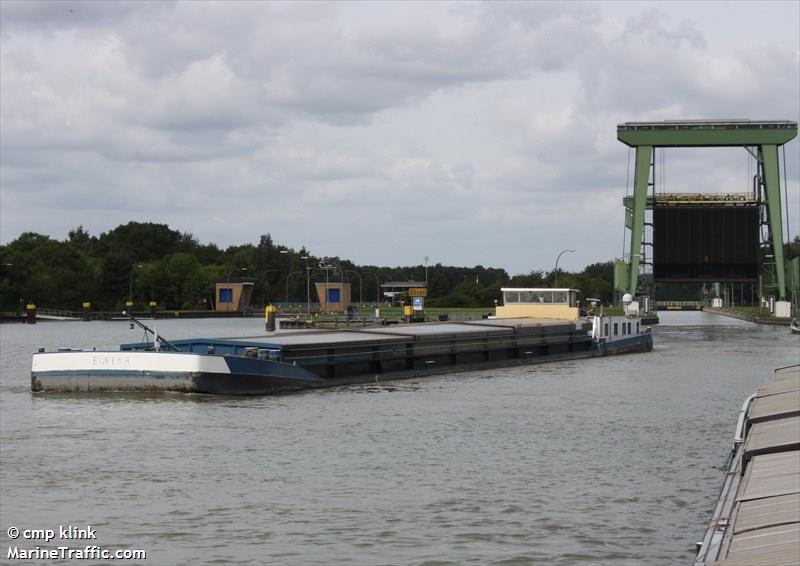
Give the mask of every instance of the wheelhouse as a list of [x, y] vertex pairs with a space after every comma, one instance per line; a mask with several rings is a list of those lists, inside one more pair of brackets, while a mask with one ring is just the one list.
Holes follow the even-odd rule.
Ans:
[[497, 318], [518, 318], [522, 317], [573, 320], [579, 319], [578, 296], [579, 290], [566, 288], [502, 288], [503, 300], [503, 305], [497, 307]]

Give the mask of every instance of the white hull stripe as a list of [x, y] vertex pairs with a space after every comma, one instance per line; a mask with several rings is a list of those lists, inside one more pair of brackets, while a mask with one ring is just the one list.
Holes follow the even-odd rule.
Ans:
[[85, 375], [93, 373], [106, 374], [121, 372], [140, 375], [144, 372], [165, 375], [171, 374], [202, 373], [229, 374], [230, 370], [223, 357], [188, 353], [160, 352], [96, 352], [59, 352], [34, 354], [32, 364], [32, 374], [38, 374], [54, 372], [77, 372]]

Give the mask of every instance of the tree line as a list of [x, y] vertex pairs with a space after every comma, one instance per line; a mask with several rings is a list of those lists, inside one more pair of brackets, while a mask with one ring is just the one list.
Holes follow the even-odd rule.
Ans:
[[[130, 222], [94, 237], [80, 226], [70, 231], [64, 241], [28, 231], [0, 248], [0, 311], [15, 311], [31, 301], [41, 307], [79, 310], [84, 302], [90, 302], [95, 310], [119, 310], [132, 300], [135, 309], [143, 309], [152, 300], [165, 309], [201, 310], [213, 308], [216, 281], [246, 278], [255, 283], [251, 304], [305, 303], [307, 275], [311, 282], [311, 300], [316, 303], [313, 283], [326, 280], [351, 282], [352, 301], [374, 304], [381, 302], [380, 284], [392, 281], [425, 281], [427, 272], [429, 307], [490, 307], [501, 299], [500, 287], [552, 287], [554, 273], [534, 270], [527, 274], [510, 276], [504, 269], [480, 266], [468, 267], [446, 266], [441, 264], [392, 267], [371, 265], [358, 265], [339, 257], [317, 257], [304, 247], [297, 250], [273, 242], [269, 234], [261, 236], [259, 242], [221, 248], [214, 244], [202, 244], [191, 234], [173, 230], [165, 224]], [[559, 286], [581, 289], [585, 297], [596, 297], [607, 303], [612, 301], [613, 262], [591, 264], [579, 273], [558, 271]], [[320, 268], [320, 264], [330, 266], [328, 270]]]

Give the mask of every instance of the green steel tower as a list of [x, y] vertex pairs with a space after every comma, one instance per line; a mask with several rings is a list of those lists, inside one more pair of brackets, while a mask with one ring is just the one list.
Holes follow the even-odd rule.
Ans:
[[639, 285], [641, 259], [644, 255], [645, 211], [655, 204], [655, 198], [648, 199], [648, 189], [654, 179], [655, 149], [671, 147], [744, 147], [756, 158], [758, 165], [759, 204], [765, 208], [768, 235], [765, 241], [774, 259], [772, 266], [772, 282], [780, 299], [785, 300], [787, 293], [783, 249], [782, 207], [780, 189], [778, 148], [797, 136], [797, 123], [788, 121], [712, 120], [686, 120], [657, 122], [629, 122], [617, 125], [617, 139], [635, 150], [635, 168], [632, 198], [626, 198], [626, 227], [630, 229], [629, 258], [615, 264], [615, 287], [620, 291], [635, 295]]

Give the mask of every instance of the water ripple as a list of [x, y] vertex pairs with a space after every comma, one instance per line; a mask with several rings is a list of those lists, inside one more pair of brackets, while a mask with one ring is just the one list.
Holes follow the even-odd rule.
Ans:
[[[300, 395], [246, 399], [174, 394], [32, 395], [29, 391], [30, 354], [39, 346], [130, 342], [125, 323], [80, 323], [4, 327], [0, 339], [0, 489], [3, 529], [12, 524], [38, 528], [70, 523], [99, 525], [98, 542], [106, 547], [148, 549], [148, 564], [460, 565], [595, 564], [619, 565], [688, 563], [723, 480], [719, 468], [726, 455], [739, 405], [766, 377], [764, 368], [796, 362], [796, 344], [784, 329], [750, 325], [702, 313], [667, 313], [655, 333], [657, 347], [652, 354], [550, 364], [314, 391]], [[261, 321], [168, 322], [158, 328], [168, 336], [256, 334]]]

